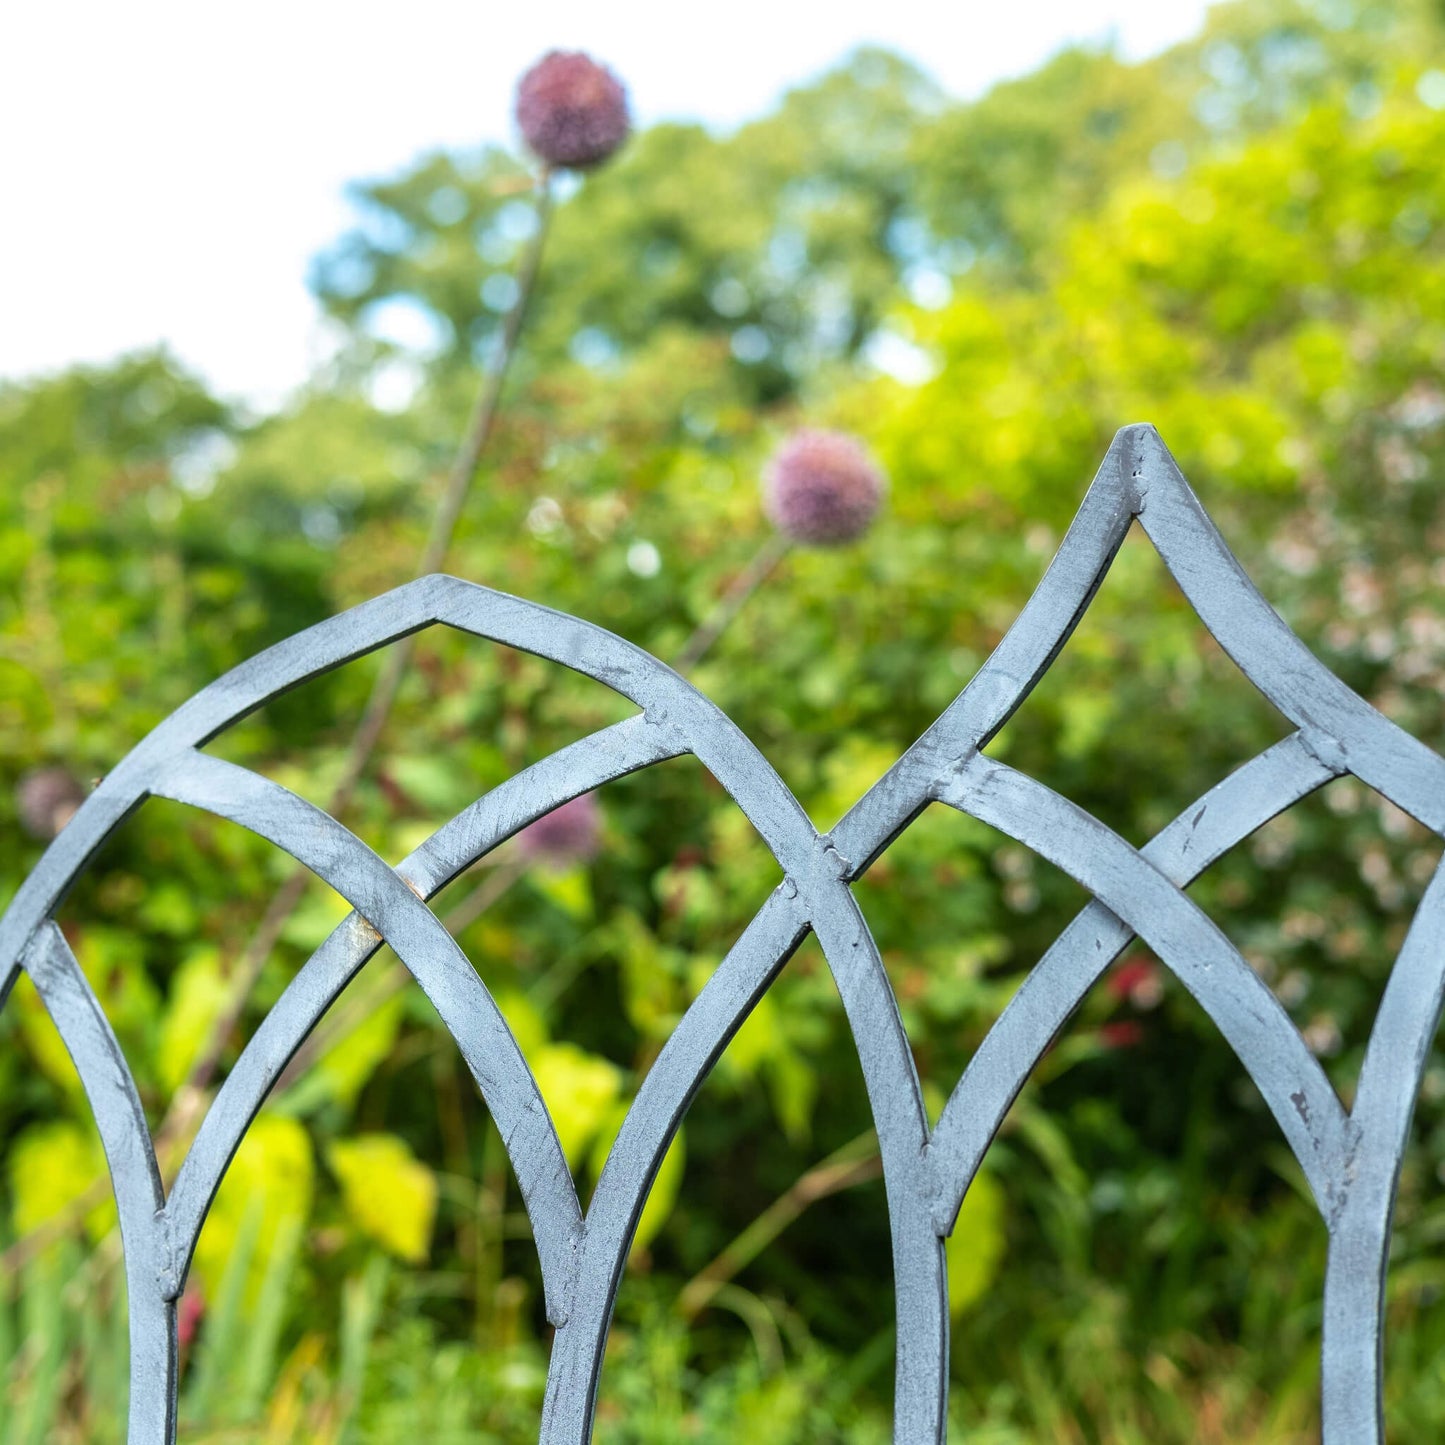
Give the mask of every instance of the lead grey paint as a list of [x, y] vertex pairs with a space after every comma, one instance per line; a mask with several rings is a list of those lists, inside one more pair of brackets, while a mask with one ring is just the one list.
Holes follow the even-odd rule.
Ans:
[[[1329, 1234], [1323, 1332], [1323, 1419], [1326, 1445], [1379, 1445], [1384, 1282], [1395, 1193], [1413, 1108], [1445, 992], [1445, 881], [1432, 881], [1392, 973], [1373, 1028], [1352, 1109], [1346, 1111], [1282, 1007], [1182, 888], [1264, 822], [1333, 778], [1351, 773], [1437, 833], [1445, 833], [1445, 762], [1353, 694], [1303, 647], [1241, 571], [1151, 426], [1120, 430], [1044, 580], [1000, 645], [960, 696], [830, 832], [821, 836], [771, 766], [724, 714], [660, 661], [590, 623], [447, 576], [429, 576], [310, 629], [244, 663], [190, 700], [119, 762], [49, 848], [0, 921], [0, 1004], [24, 968], [71, 1051], [100, 1131], [119, 1209], [131, 1318], [130, 1445], [169, 1445], [176, 1438], [176, 1305], [207, 1210], [247, 1127], [308, 1033], [383, 942], [389, 943], [440, 1013], [501, 1129], [534, 1232], [554, 1340], [539, 1440], [549, 1445], [587, 1442], [615, 1294], [646, 1194], [684, 1112], [727, 1043], [810, 930], [823, 945], [855, 1040], [880, 1143], [891, 1226], [898, 1326], [894, 1439], [901, 1445], [934, 1445], [947, 1437], [948, 1315], [943, 1245], [991, 1138], [1032, 1069], [1088, 990], [1136, 935], [1144, 939], [1208, 1012], [1262, 1093], [1309, 1184]], [[729, 792], [777, 858], [782, 875], [644, 1078], [585, 1216], [548, 1111], [516, 1042], [483, 982], [426, 905], [450, 880], [535, 818], [608, 781], [684, 753], [696, 756]], [[133, 1078], [114, 1035], [53, 914], [107, 836], [148, 796], [171, 798], [230, 819], [279, 845], [341, 893], [355, 909], [314, 953], [261, 1024], [215, 1097], [167, 1199]], [[566, 665], [630, 698], [640, 713], [557, 752], [472, 803], [393, 869], [328, 815], [270, 781], [199, 751], [207, 741], [290, 686], [435, 623], [447, 625]], [[1298, 731], [1237, 769], [1139, 851], [1047, 787], [981, 754], [1066, 643], [1136, 518], [1214, 637]], [[1036, 967], [983, 1041], [930, 1132], [908, 1040], [874, 941], [849, 887], [930, 802], [981, 818], [1068, 872], [1094, 896]]]

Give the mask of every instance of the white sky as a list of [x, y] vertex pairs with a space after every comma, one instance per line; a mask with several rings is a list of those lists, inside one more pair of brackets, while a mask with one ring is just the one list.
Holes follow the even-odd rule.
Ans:
[[811, 0], [730, 0], [716, 7], [655, 0], [400, 0], [247, 0], [238, 6], [200, 0], [5, 0], [0, 5], [0, 378], [32, 374], [164, 341], [224, 393], [269, 405], [305, 376], [324, 341], [304, 281], [309, 258], [349, 225], [344, 182], [393, 172], [427, 148], [511, 139], [510, 101], [516, 77], [548, 47], [581, 48], [609, 64], [628, 84], [638, 122], [687, 117], [727, 126], [763, 112], [784, 88], [807, 79], [862, 42], [878, 43], [913, 57], [957, 95], [975, 95], [996, 79], [1026, 71], [1070, 39], [1115, 34], [1127, 55], [1148, 54], [1190, 34], [1202, 20], [1206, 0]]

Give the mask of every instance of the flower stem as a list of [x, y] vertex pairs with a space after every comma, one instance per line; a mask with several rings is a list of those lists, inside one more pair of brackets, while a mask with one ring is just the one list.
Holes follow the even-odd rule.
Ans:
[[762, 544], [747, 567], [735, 577], [710, 614], [698, 626], [676, 656], [672, 664], [673, 668], [684, 675], [702, 659], [754, 593], [777, 567], [789, 550], [790, 541], [782, 532], [774, 532]]
[[[498, 353], [485, 378], [432, 520], [414, 575], [421, 578], [443, 566], [483, 454], [495, 430], [504, 388], [535, 290], [554, 206], [550, 171], [543, 171], [536, 186], [536, 224], [518, 274], [518, 295], [503, 323]], [[195, 1064], [161, 1126], [160, 1138], [184, 1132], [218, 1066], [225, 1044], [239, 1020], [260, 973], [305, 892], [311, 874], [299, 865], [278, 889], [240, 958], [229, 1003], [210, 1031]], [[410, 635], [390, 647], [352, 740], [340, 778], [330, 798], [327, 810], [335, 816], [345, 811], [372, 756], [394, 706], [416, 642]]]

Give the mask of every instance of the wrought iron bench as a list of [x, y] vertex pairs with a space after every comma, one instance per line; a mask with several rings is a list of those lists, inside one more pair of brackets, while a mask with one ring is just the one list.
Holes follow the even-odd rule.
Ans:
[[[892, 1233], [897, 1315], [895, 1440], [917, 1445], [946, 1438], [949, 1315], [943, 1244], [993, 1134], [1034, 1066], [1091, 986], [1137, 934], [1205, 1008], [1263, 1095], [1303, 1172], [1328, 1230], [1322, 1377], [1324, 1439], [1332, 1445], [1380, 1442], [1381, 1318], [1393, 1203], [1410, 1121], [1445, 988], [1445, 887], [1436, 874], [1396, 962], [1373, 1028], [1352, 1108], [1347, 1111], [1278, 1000], [1182, 888], [1229, 849], [1332, 778], [1350, 773], [1437, 833], [1445, 834], [1445, 762], [1357, 697], [1305, 649], [1244, 575], [1152, 428], [1134, 425], [1118, 433], [1046, 577], [997, 649], [953, 704], [827, 834], [820, 835], [778, 775], [728, 717], [656, 658], [587, 622], [447, 576], [428, 576], [310, 629], [244, 663], [190, 699], [114, 768], [54, 842], [0, 920], [0, 1000], [25, 970], [70, 1049], [101, 1133], [119, 1210], [130, 1310], [130, 1445], [163, 1445], [176, 1437], [177, 1304], [205, 1214], [242, 1136], [294, 1051], [370, 956], [386, 941], [416, 978], [459, 1046], [505, 1141], [530, 1216], [554, 1338], [540, 1436], [549, 1445], [587, 1441], [615, 1293], [647, 1191], [688, 1104], [731, 1037], [809, 931], [817, 935], [837, 983], [860, 1059], [879, 1140]], [[426, 903], [457, 874], [534, 819], [605, 782], [685, 753], [709, 768], [766, 842], [784, 874], [684, 1017], [643, 1082], [584, 1216], [551, 1119], [517, 1044], [485, 985]], [[52, 915], [107, 835], [147, 796], [170, 798], [233, 820], [287, 850], [354, 906], [285, 990], [221, 1087], [167, 1197], [135, 1083], [111, 1028]], [[326, 813], [264, 777], [199, 751], [215, 735], [300, 681], [432, 624], [444, 624], [570, 667], [630, 698], [638, 714], [558, 751], [472, 803], [393, 869]], [[981, 752], [1040, 679], [1083, 614], [1135, 518], [1219, 644], [1297, 730], [1204, 794], [1140, 851], [1055, 792]], [[930, 1131], [909, 1044], [878, 950], [849, 887], [931, 801], [981, 819], [1072, 875], [1094, 898], [1062, 933], [992, 1028]]]

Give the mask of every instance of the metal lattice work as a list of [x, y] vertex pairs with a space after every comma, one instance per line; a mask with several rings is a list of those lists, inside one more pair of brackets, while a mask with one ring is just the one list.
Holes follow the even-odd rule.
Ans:
[[[539, 1439], [549, 1445], [587, 1442], [615, 1294], [642, 1205], [679, 1120], [727, 1043], [810, 929], [823, 947], [852, 1029], [879, 1138], [891, 1226], [897, 1314], [895, 1441], [915, 1445], [945, 1440], [949, 1321], [943, 1244], [991, 1138], [1034, 1066], [1085, 994], [1137, 934], [1207, 1010], [1269, 1105], [1310, 1186], [1329, 1235], [1323, 1333], [1323, 1433], [1329, 1445], [1379, 1444], [1382, 1306], [1394, 1196], [1412, 1110], [1445, 990], [1445, 885], [1436, 873], [1405, 941], [1378, 1010], [1351, 1111], [1346, 1111], [1284, 1009], [1228, 940], [1181, 890], [1222, 854], [1331, 778], [1350, 773], [1437, 833], [1445, 835], [1445, 762], [1357, 697], [1305, 649], [1244, 575], [1151, 427], [1119, 432], [1046, 577], [1002, 642], [962, 694], [827, 835], [820, 835], [770, 764], [723, 713], [657, 659], [589, 623], [446, 576], [427, 577], [308, 630], [232, 670], [159, 725], [98, 787], [43, 857], [0, 922], [0, 1000], [24, 968], [69, 1047], [100, 1129], [118, 1204], [130, 1306], [130, 1445], [166, 1445], [175, 1438], [176, 1308], [203, 1219], [242, 1136], [294, 1051], [384, 940], [413, 974], [453, 1035], [504, 1138], [534, 1232], [554, 1340]], [[784, 874], [694, 1002], [643, 1081], [584, 1216], [547, 1108], [497, 1004], [426, 902], [464, 869], [540, 815], [608, 781], [680, 754], [694, 754], [718, 779], [766, 842]], [[354, 909], [308, 960], [251, 1039], [219, 1091], [167, 1198], [135, 1084], [112, 1030], [52, 914], [107, 835], [148, 796], [171, 798], [228, 818], [286, 850], [348, 900]], [[472, 803], [393, 869], [333, 818], [275, 783], [198, 750], [227, 727], [298, 682], [438, 622], [566, 665], [629, 698], [641, 713], [558, 751]], [[1077, 624], [1136, 517], [1203, 621], [1244, 673], [1298, 729], [1204, 794], [1140, 851], [1054, 791], [980, 752], [1034, 687]], [[1055, 864], [1094, 896], [1038, 964], [984, 1040], [930, 1132], [909, 1044], [877, 948], [849, 887], [931, 801], [979, 818]]]

